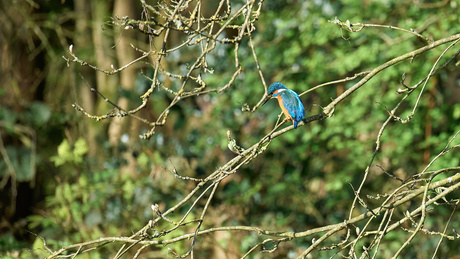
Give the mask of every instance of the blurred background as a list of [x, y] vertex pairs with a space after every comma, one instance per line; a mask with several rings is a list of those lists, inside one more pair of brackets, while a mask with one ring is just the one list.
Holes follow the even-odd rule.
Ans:
[[[171, 109], [166, 123], [148, 141], [138, 138], [150, 128], [130, 117], [94, 121], [72, 107], [75, 102], [92, 114], [102, 115], [115, 108], [89, 89], [94, 88], [122, 108], [131, 109], [141, 105], [140, 97], [151, 85], [143, 75], [152, 76], [153, 71], [147, 62], [137, 63], [121, 73], [110, 76], [65, 60], [70, 46], [80, 59], [106, 70], [124, 65], [141, 55], [129, 45], [148, 46], [150, 40], [161, 46], [161, 40], [110, 25], [113, 17], [144, 18], [141, 2], [120, 0], [106, 1], [75, 0], [49, 1], [0, 1], [0, 216], [0, 256], [7, 258], [31, 258], [42, 252], [43, 242], [37, 235], [43, 237], [50, 248], [57, 249], [63, 246], [106, 236], [129, 236], [154, 217], [150, 206], [156, 202], [162, 210], [172, 206], [195, 187], [195, 183], [177, 179], [169, 171], [175, 168], [180, 175], [203, 178], [235, 156], [227, 147], [227, 130], [243, 149], [256, 143], [273, 128], [280, 112], [275, 100], [252, 112], [243, 112], [243, 105], [255, 106], [265, 94], [247, 38], [239, 45], [239, 58], [243, 71], [228, 90], [184, 99]], [[384, 70], [337, 107], [334, 116], [293, 130], [274, 140], [267, 151], [221, 184], [207, 214], [208, 226], [248, 225], [276, 231], [300, 231], [344, 221], [354, 196], [350, 184], [357, 188], [374, 150], [378, 130], [401, 98], [396, 92], [405, 73], [405, 84], [411, 86], [423, 79], [446, 47], [442, 46]], [[390, 25], [414, 30], [435, 41], [460, 32], [458, 1], [371, 1], [365, 0], [325, 1], [265, 0], [252, 37], [256, 53], [267, 84], [278, 80], [299, 94], [319, 84], [352, 76], [376, 67], [391, 59], [427, 45], [409, 33], [383, 28], [364, 28], [361, 32], [351, 33], [327, 21], [337, 17], [343, 21]], [[387, 176], [381, 168], [404, 180], [421, 171], [445, 146], [450, 138], [460, 129], [460, 72], [456, 58], [429, 80], [413, 119], [407, 125], [391, 121], [382, 138], [382, 148], [373, 166], [362, 193], [366, 195], [383, 194], [401, 184]], [[198, 258], [238, 258], [262, 238], [252, 233], [231, 233], [219, 233], [203, 237], [196, 249]], [[214, 72], [205, 78], [207, 85], [215, 88], [224, 86], [235, 70], [234, 49], [221, 43], [207, 59]], [[358, 81], [359, 77], [352, 81], [327, 86], [301, 96], [309, 116], [316, 114], [334, 98]], [[154, 121], [175, 97], [167, 91], [154, 91], [147, 105], [137, 116]], [[198, 55], [190, 48], [179, 53], [172, 53], [161, 62], [163, 67], [178, 74], [186, 73], [190, 60]], [[424, 258], [436, 248], [438, 239], [422, 233], [413, 242], [424, 246], [404, 251], [404, 258]], [[291, 258], [310, 244], [311, 240], [296, 240], [282, 245], [273, 254], [263, 254], [256, 258]], [[390, 257], [407, 237], [408, 232], [394, 232], [381, 247], [381, 258]], [[446, 206], [427, 219], [423, 227], [441, 232], [452, 211]], [[434, 169], [460, 165], [460, 156], [452, 152], [442, 157], [431, 167]], [[441, 259], [460, 254], [457, 242], [443, 243], [438, 253]], [[403, 103], [398, 115], [404, 118], [410, 114], [418, 96], [418, 91]], [[165, 246], [145, 250], [145, 258], [166, 258]], [[93, 258], [104, 258], [117, 252], [105, 247], [92, 254]], [[172, 47], [184, 41], [183, 34], [173, 32], [168, 43]], [[209, 1], [203, 13], [212, 16], [218, 2]], [[177, 90], [180, 83], [164, 77], [163, 85]], [[186, 252], [190, 246], [180, 242], [172, 246], [177, 252]], [[444, 63], [458, 51], [456, 44], [439, 63]], [[460, 230], [460, 222], [454, 219], [449, 226]], [[231, 0], [235, 9], [245, 2]], [[335, 253], [326, 251], [321, 256], [328, 258]]]

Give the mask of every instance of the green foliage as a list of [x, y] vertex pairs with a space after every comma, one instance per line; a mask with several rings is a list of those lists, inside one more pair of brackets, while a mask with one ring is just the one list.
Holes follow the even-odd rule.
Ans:
[[26, 120], [30, 121], [32, 126], [36, 128], [41, 127], [46, 123], [48, 122], [51, 116], [51, 111], [49, 107], [45, 104], [40, 102], [32, 102], [29, 106], [29, 112], [25, 114], [25, 120]]
[[[0, 238], [0, 254], [4, 254], [9, 251], [15, 251], [26, 248], [27, 247], [27, 243], [25, 242], [21, 242], [16, 240], [14, 236], [8, 234], [6, 235], [2, 235]], [[14, 258], [12, 257], [6, 257], [9, 258]]]
[[[15, 176], [18, 181], [23, 182], [31, 181], [35, 175], [34, 166], [36, 165], [32, 163], [34, 154], [30, 148], [22, 147], [18, 147], [8, 146], [4, 149], [8, 153], [8, 157], [11, 161], [14, 171]], [[4, 161], [0, 164], [0, 176], [6, 177], [8, 174], [9, 169]]]
[[[345, 216], [337, 211], [345, 211], [354, 195], [348, 182], [356, 188], [362, 178], [364, 170], [371, 158], [378, 132], [388, 113], [399, 101], [402, 96], [396, 93], [404, 72], [408, 77], [404, 83], [410, 86], [423, 79], [430, 70], [433, 63], [426, 61], [436, 59], [441, 51], [433, 51], [389, 68], [379, 74], [337, 107], [333, 117], [290, 132], [273, 141], [260, 164], [256, 162], [241, 171], [242, 177], [234, 180], [226, 189], [226, 197], [235, 203], [240, 202], [235, 193], [251, 193], [250, 199], [241, 194], [241, 201], [251, 204], [247, 215], [255, 225], [259, 221], [257, 216], [251, 217], [249, 215], [273, 215], [284, 209], [295, 213], [300, 207], [310, 211], [320, 210], [321, 215], [330, 215], [329, 220], [337, 221]], [[435, 15], [431, 11], [418, 8], [410, 3], [372, 2], [363, 13], [361, 3], [350, 1], [347, 3], [323, 3], [299, 2], [284, 5], [280, 8], [266, 9], [260, 20], [261, 25], [254, 37], [256, 53], [267, 83], [274, 81], [284, 82], [289, 88], [301, 92], [320, 83], [351, 76], [355, 73], [371, 69], [393, 58], [423, 46], [416, 37], [407, 37], [403, 32], [384, 28], [364, 28], [361, 32], [351, 33], [326, 22], [336, 16], [345, 21], [393, 25], [407, 29], [419, 27]], [[445, 103], [436, 102], [435, 107], [429, 108], [429, 100], [423, 97], [410, 124], [403, 124], [392, 121], [382, 137], [383, 148], [377, 157], [377, 164], [392, 172], [399, 170], [404, 173], [403, 178], [407, 178], [427, 162], [420, 153], [428, 149], [432, 155], [439, 153], [458, 128], [456, 105], [450, 112]], [[243, 145], [253, 143], [274, 124], [280, 111], [274, 108], [276, 104], [270, 102], [252, 114], [242, 114], [227, 121], [226, 107], [214, 106], [221, 119], [213, 124], [222, 131], [214, 134], [223, 138], [224, 129], [230, 128], [238, 143]], [[239, 107], [246, 102], [253, 106], [262, 97], [263, 89], [257, 74], [246, 71], [239, 84], [246, 86], [230, 93], [233, 105]], [[325, 87], [302, 98], [307, 108], [313, 104], [324, 106], [337, 95], [335, 87]], [[438, 30], [438, 26], [452, 24], [450, 19], [438, 18], [437, 23], [427, 28], [422, 34], [437, 39], [459, 32], [452, 27]], [[308, 215], [296, 213], [296, 218], [285, 217], [281, 225], [304, 228], [306, 221], [321, 221], [320, 215], [314, 220]], [[433, 169], [459, 165], [458, 155], [452, 153], [441, 158], [433, 165]], [[412, 94], [396, 113], [404, 119], [410, 114], [420, 90]], [[242, 45], [240, 58], [243, 67], [251, 67], [254, 61], [248, 46]], [[377, 193], [386, 188], [381, 181], [371, 181], [364, 186], [364, 193]], [[444, 81], [437, 81], [440, 86], [434, 86], [430, 81], [425, 92], [435, 87], [436, 94], [443, 95], [443, 87], [451, 87]], [[252, 121], [250, 134], [246, 133], [240, 121]], [[431, 120], [432, 134], [426, 137], [427, 117]], [[443, 69], [437, 79], [445, 77], [451, 71]], [[360, 78], [341, 86], [345, 89], [356, 83]], [[320, 109], [313, 107], [306, 115], [318, 113]], [[379, 175], [383, 172], [374, 166], [371, 173]], [[227, 103], [227, 97], [219, 97], [218, 103]], [[447, 9], [442, 9], [449, 18], [452, 12]], [[450, 56], [446, 55], [440, 63], [445, 62]], [[296, 199], [299, 195], [308, 199]], [[447, 52], [452, 55], [456, 50]], [[387, 36], [392, 39], [385, 42]]]
[[[48, 197], [46, 201], [46, 215], [33, 215], [28, 217], [29, 228], [36, 229], [38, 225], [44, 230], [39, 235], [46, 239], [60, 241], [48, 243], [49, 247], [57, 248], [61, 246], [85, 240], [96, 239], [101, 236], [115, 236], [124, 235], [124, 229], [139, 229], [153, 214], [150, 208], [152, 201], [148, 198], [163, 196], [158, 187], [162, 182], [154, 182], [147, 177], [136, 180], [121, 176], [116, 169], [104, 171], [80, 174], [77, 181], [73, 183], [67, 182], [58, 185], [53, 195]], [[111, 251], [116, 248], [108, 248], [101, 253]]]
[[[110, 149], [106, 143], [89, 143], [74, 128], [80, 122], [61, 106], [69, 107], [71, 102], [66, 95], [59, 96], [51, 103], [31, 101], [22, 113], [6, 108], [0, 109], [1, 130], [14, 140], [4, 146], [14, 166], [18, 181], [31, 181], [35, 176], [33, 168], [38, 168], [46, 180], [43, 185], [44, 202], [40, 206], [40, 213], [27, 216], [28, 228], [46, 239], [48, 246], [57, 249], [65, 245], [106, 236], [125, 236], [139, 229], [154, 217], [150, 206], [157, 203], [162, 209], [170, 207], [192, 190], [193, 183], [173, 177], [169, 170], [176, 169], [179, 175], [202, 178], [235, 156], [227, 148], [227, 130], [231, 131], [237, 145], [247, 149], [272, 129], [280, 113], [275, 100], [253, 112], [242, 112], [242, 106], [247, 103], [251, 108], [263, 97], [264, 91], [248, 41], [244, 40], [239, 47], [238, 59], [244, 70], [232, 86], [220, 94], [212, 94], [184, 99], [172, 108], [166, 125], [147, 141], [139, 141], [130, 148], [137, 152], [137, 176], [132, 178], [118, 170], [125, 162], [117, 150]], [[397, 92], [404, 72], [406, 76], [405, 84], [411, 86], [423, 79], [441, 53], [440, 49], [414, 57], [382, 71], [337, 107], [333, 117], [306, 125], [274, 139], [265, 153], [241, 169], [218, 189], [212, 205], [221, 205], [223, 214], [239, 216], [227, 218], [223, 225], [251, 225], [273, 230], [303, 230], [332, 223], [342, 222], [346, 217], [356, 189], [372, 156], [379, 129], [401, 97]], [[391, 25], [407, 29], [425, 28], [421, 33], [429, 38], [438, 39], [458, 32], [458, 12], [449, 6], [434, 9], [422, 8], [411, 1], [376, 1], [364, 2], [349, 1], [265, 1], [253, 38], [256, 54], [266, 82], [280, 81], [300, 93], [322, 83], [344, 78], [374, 68], [391, 59], [425, 45], [421, 40], [397, 30], [367, 27], [353, 34], [327, 21], [336, 17], [344, 21]], [[460, 106], [450, 92], [454, 87], [447, 79], [455, 68], [450, 65], [429, 81], [412, 120], [407, 125], [392, 120], [381, 138], [382, 149], [377, 155], [375, 164], [403, 179], [408, 178], [422, 168], [439, 152], [458, 129]], [[222, 87], [233, 74], [236, 53], [227, 45], [218, 45], [207, 57], [212, 74], [202, 75], [209, 87]], [[352, 81], [324, 87], [301, 97], [307, 109], [307, 116], [319, 113], [333, 98], [359, 81], [360, 77]], [[396, 184], [374, 165], [361, 193], [372, 195], [384, 192]], [[401, 231], [388, 233], [380, 249], [382, 258], [391, 257], [408, 233]], [[155, 116], [170, 104], [171, 93], [155, 90], [149, 104], [149, 115]], [[172, 71], [182, 71], [189, 64], [187, 58], [196, 55], [192, 47], [189, 53], [172, 53], [164, 59]], [[429, 170], [460, 165], [459, 155], [452, 152], [439, 158]], [[420, 91], [420, 87], [402, 104], [396, 115], [404, 119], [410, 114]], [[121, 95], [137, 103], [137, 96], [151, 82], [140, 79], [136, 83], [136, 92], [121, 91]], [[242, 236], [239, 249], [244, 253], [260, 240], [258, 235], [248, 234]], [[0, 237], [0, 244], [19, 250], [27, 245], [8, 235]], [[21, 125], [36, 130], [39, 164], [30, 163], [35, 155], [33, 133], [22, 130]], [[37, 237], [31, 246], [34, 255], [43, 257], [43, 242]], [[450, 211], [446, 209], [433, 216], [431, 227], [447, 218]], [[103, 258], [117, 249], [108, 246], [91, 255]], [[436, 244], [430, 236], [421, 236], [416, 240], [429, 245], [430, 252]], [[188, 243], [179, 243], [173, 247], [179, 254], [189, 250]], [[48, 82], [61, 82], [61, 73], [50, 73]], [[67, 129], [78, 140], [72, 143], [62, 137]], [[6, 177], [7, 166], [3, 159], [0, 163], [0, 177]], [[276, 255], [282, 258], [295, 251], [296, 247], [290, 247]], [[171, 90], [177, 91], [183, 81], [172, 79]], [[97, 157], [86, 157], [92, 145], [97, 146]], [[176, 235], [193, 232], [193, 227], [177, 229]], [[428, 252], [413, 250], [404, 257], [415, 257]], [[93, 58], [90, 48], [82, 52], [82, 58]], [[444, 62], [457, 50], [450, 50], [440, 63]], [[306, 248], [305, 241], [297, 241], [297, 247]], [[169, 218], [174, 221], [180, 220], [180, 214]], [[103, 123], [88, 126], [103, 128]], [[64, 65], [53, 60], [47, 63]], [[443, 251], [444, 255], [452, 255], [450, 251]], [[165, 255], [168, 247], [161, 247]], [[2, 87], [0, 95], [6, 94]]]
[[57, 156], [51, 156], [50, 161], [54, 162], [56, 166], [60, 166], [66, 163], [82, 164], [84, 156], [88, 151], [88, 147], [86, 142], [84, 138], [79, 138], [75, 143], [73, 149], [67, 140], [68, 139], [64, 139], [58, 147], [57, 152]]

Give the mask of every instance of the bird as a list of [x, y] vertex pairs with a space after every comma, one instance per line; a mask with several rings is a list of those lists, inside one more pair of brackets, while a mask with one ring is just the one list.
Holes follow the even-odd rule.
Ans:
[[275, 97], [278, 101], [279, 105], [286, 117], [286, 120], [293, 121], [294, 129], [297, 129], [298, 123], [302, 121], [305, 117], [305, 109], [299, 96], [297, 93], [287, 88], [286, 86], [279, 82], [273, 82], [269, 87], [267, 91], [268, 93], [262, 105], [263, 105], [270, 99]]

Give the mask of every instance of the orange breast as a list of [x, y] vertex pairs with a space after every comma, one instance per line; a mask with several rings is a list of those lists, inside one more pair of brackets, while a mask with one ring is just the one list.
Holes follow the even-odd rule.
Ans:
[[281, 97], [281, 95], [279, 95], [276, 97], [279, 103], [279, 105], [286, 117], [288, 121], [292, 121], [293, 119], [291, 115], [289, 113], [287, 109], [286, 110], [283, 104], [283, 101]]

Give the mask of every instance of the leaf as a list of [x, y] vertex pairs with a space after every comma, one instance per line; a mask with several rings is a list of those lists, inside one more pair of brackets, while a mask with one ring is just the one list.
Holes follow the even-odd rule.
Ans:
[[29, 116], [31, 121], [34, 126], [41, 126], [48, 122], [48, 121], [51, 116], [51, 111], [49, 107], [44, 103], [40, 102], [34, 102], [30, 104], [29, 109]]
[[79, 138], [75, 143], [73, 150], [72, 150], [71, 146], [67, 140], [68, 139], [64, 139], [58, 147], [57, 154], [59, 155], [50, 157], [50, 161], [54, 162], [56, 166], [60, 166], [68, 162], [70, 163], [74, 163], [78, 164], [83, 162], [83, 157], [88, 151], [88, 147], [86, 142], [83, 138]]
[[88, 151], [88, 147], [86, 141], [81, 137], [76, 141], [75, 146], [73, 152], [73, 156], [74, 162], [76, 162], [81, 163], [83, 160], [83, 155], [85, 155]]
[[64, 164], [71, 156], [71, 149], [70, 145], [66, 139], [64, 139], [58, 147], [57, 151], [58, 155], [56, 156], [52, 156], [50, 159], [50, 161], [54, 162], [56, 166], [60, 166]]
[[32, 164], [32, 150], [22, 147], [7, 146], [5, 149], [11, 162], [13, 166], [13, 172], [8, 172], [8, 168], [3, 160], [0, 160], [0, 168], [2, 171], [1, 176], [5, 172], [10, 173], [15, 175], [18, 181], [23, 182], [32, 180], [35, 175], [34, 164]]
[[455, 104], [453, 107], [453, 115], [452, 115], [455, 120], [456, 118], [456, 120], [460, 118], [460, 104]]
[[137, 161], [139, 165], [139, 167], [140, 167], [144, 169], [148, 169], [149, 163], [149, 159], [148, 155], [144, 152], [143, 152], [137, 157]]
[[35, 239], [34, 244], [33, 242], [32, 250], [35, 258], [45, 258], [49, 256], [49, 255], [44, 245], [44, 240], [41, 238], [37, 236]]

